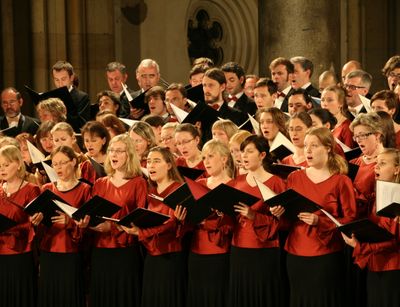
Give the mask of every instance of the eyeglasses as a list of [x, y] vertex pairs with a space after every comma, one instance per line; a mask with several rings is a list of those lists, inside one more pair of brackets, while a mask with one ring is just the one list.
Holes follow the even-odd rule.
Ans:
[[390, 72], [388, 75], [388, 77], [397, 78], [395, 79], [400, 79], [400, 74], [396, 74], [395, 72]]
[[185, 145], [189, 143], [194, 140], [193, 138], [189, 140], [182, 140], [181, 142], [177, 142], [176, 145], [177, 146]]
[[344, 84], [344, 86], [345, 88], [353, 91], [358, 89], [362, 89], [366, 87], [362, 86], [358, 86], [350, 84]]
[[161, 137], [160, 142], [166, 142], [171, 140], [172, 139], [174, 138], [171, 136], [163, 138], [162, 139]]
[[110, 148], [106, 150], [108, 151], [107, 152], [112, 154], [115, 153], [119, 155], [127, 152], [125, 151], [127, 150], [115, 149]]
[[357, 142], [361, 141], [366, 140], [369, 136], [375, 134], [372, 132], [368, 132], [370, 133], [361, 133], [357, 135], [353, 136], [353, 140]]
[[69, 161], [61, 161], [58, 163], [52, 163], [52, 167], [55, 168], [67, 165], [71, 160], [67, 160]]
[[302, 132], [304, 130], [303, 127], [289, 127], [288, 131], [289, 130], [291, 132]]

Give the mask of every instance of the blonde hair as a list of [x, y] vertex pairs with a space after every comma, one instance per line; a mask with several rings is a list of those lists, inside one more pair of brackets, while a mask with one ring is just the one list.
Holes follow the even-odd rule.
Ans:
[[66, 121], [67, 117], [67, 110], [65, 105], [61, 99], [57, 98], [49, 98], [47, 99], [42, 101], [36, 106], [37, 111], [47, 111], [53, 115], [55, 123], [56, 122], [61, 122]]
[[[400, 169], [400, 150], [395, 148], [386, 148], [381, 152], [377, 155], [379, 156], [384, 154], [392, 156], [392, 159], [393, 157], [395, 167], [399, 167]], [[395, 176], [394, 181], [392, 182], [399, 183], [400, 183], [400, 170]]]
[[305, 135], [312, 135], [317, 137], [323, 146], [328, 149], [328, 168], [331, 174], [347, 174], [348, 170], [347, 163], [344, 158], [339, 155], [335, 153], [336, 143], [334, 138], [331, 132], [328, 128], [324, 127], [317, 128], [311, 128]]
[[51, 134], [52, 134], [57, 131], [63, 131], [65, 132], [72, 137], [73, 136], [75, 136], [75, 133], [71, 125], [65, 122], [58, 122], [51, 130]]
[[237, 125], [232, 122], [231, 120], [227, 119], [221, 119], [216, 121], [215, 121], [213, 125], [212, 126], [212, 131], [215, 130], [221, 130], [225, 132], [228, 137], [229, 141], [233, 135], [238, 132], [239, 129], [238, 129]]
[[[138, 157], [135, 150], [134, 145], [132, 140], [128, 134], [124, 133], [116, 136], [112, 138], [109, 144], [109, 149], [115, 142], [123, 142], [126, 146], [126, 151], [127, 159], [124, 166], [123, 170], [125, 174], [125, 178], [133, 178], [137, 176], [141, 176], [142, 174], [141, 165]], [[105, 161], [104, 166], [106, 172], [108, 176], [112, 176], [116, 171], [111, 166], [109, 155], [108, 151]]]
[[0, 148], [0, 155], [10, 162], [17, 162], [19, 165], [17, 172], [17, 177], [24, 180], [25, 176], [26, 170], [24, 162], [20, 151], [16, 146], [12, 145], [6, 145]]
[[235, 167], [233, 159], [229, 149], [227, 145], [226, 145], [220, 141], [213, 139], [205, 143], [205, 144], [202, 149], [202, 155], [204, 156], [207, 151], [213, 153], [217, 153], [221, 156], [223, 157], [227, 157], [227, 161], [225, 167], [227, 173], [230, 178], [234, 178], [235, 171]]
[[246, 138], [252, 135], [249, 131], [245, 130], [240, 130], [236, 133], [230, 138], [229, 145], [233, 145], [231, 144], [236, 143], [240, 145]]

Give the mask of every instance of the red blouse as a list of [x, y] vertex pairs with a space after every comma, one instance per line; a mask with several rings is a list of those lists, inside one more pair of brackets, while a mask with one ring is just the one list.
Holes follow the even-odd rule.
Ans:
[[[79, 251], [78, 244], [82, 237], [82, 233], [81, 230], [71, 218], [67, 224], [53, 223], [51, 227], [48, 228], [44, 226], [43, 234], [40, 245], [40, 249], [48, 252], [65, 253], [75, 253]], [[59, 191], [54, 183], [45, 184], [42, 188], [42, 192], [47, 189], [59, 196], [67, 203], [77, 209], [90, 199], [91, 188], [88, 184], [80, 182], [80, 183], [70, 190], [66, 191]]]
[[1, 214], [18, 223], [17, 225], [1, 233], [0, 234], [0, 255], [8, 255], [25, 253], [31, 251], [31, 243], [35, 235], [33, 227], [30, 222], [29, 215], [24, 212], [23, 209], [26, 205], [40, 194], [40, 188], [34, 184], [28, 183], [18, 191], [7, 197], [1, 186], [0, 187], [0, 214]]
[[[346, 175], [336, 174], [319, 183], [315, 183], [309, 179], [306, 174], [306, 170], [299, 170], [289, 174], [287, 185], [291, 188], [318, 204], [337, 219], [340, 223], [345, 224], [356, 218], [356, 209], [355, 196], [351, 180]], [[287, 240], [284, 248], [291, 254], [302, 256], [318, 256], [333, 253], [343, 249], [344, 245], [341, 235], [336, 226], [321, 210], [314, 213], [318, 216], [318, 224], [314, 226], [309, 225], [299, 220], [292, 222]]]
[[[244, 248], [264, 248], [279, 247], [278, 232], [279, 223], [277, 218], [276, 218], [270, 213], [269, 206], [263, 202], [261, 194], [257, 186], [251, 187], [246, 180], [246, 175], [242, 175], [229, 182], [231, 186], [260, 198], [261, 199], [250, 208], [255, 211], [255, 217], [253, 221], [243, 216], [238, 215], [234, 225], [232, 244], [234, 246]], [[282, 193], [286, 188], [284, 181], [275, 175], [263, 183], [276, 193]]]
[[[191, 252], [198, 254], [223, 254], [229, 252], [232, 232], [233, 228], [233, 222], [231, 217], [227, 215], [218, 215], [217, 213], [213, 213], [199, 224], [195, 226], [192, 239], [191, 248]], [[197, 181], [207, 187], [207, 179], [203, 178]]]
[[[171, 217], [167, 222], [162, 225], [155, 227], [144, 229], [139, 229], [139, 241], [141, 241], [150, 255], [155, 256], [170, 253], [182, 251], [180, 231], [179, 233], [180, 225], [174, 216], [174, 211], [169, 207], [160, 201], [151, 197], [148, 197], [148, 209], [159, 213], [168, 215]], [[161, 193], [159, 194], [156, 188], [151, 188], [149, 192], [158, 196], [164, 198], [182, 184], [174, 182]]]
[[379, 217], [371, 214], [370, 219], [375, 223], [392, 233], [396, 237], [391, 241], [376, 243], [361, 243], [356, 245], [353, 252], [353, 255], [355, 259], [355, 263], [362, 268], [368, 267], [369, 270], [377, 272], [393, 270], [400, 270], [400, 253], [399, 251], [400, 247], [399, 232], [400, 224], [392, 219], [383, 217]]
[[354, 148], [353, 134], [350, 129], [351, 120], [347, 119], [346, 119], [337, 127], [332, 130], [332, 135], [336, 138], [338, 139], [346, 145], [351, 148]]
[[308, 165], [307, 166], [307, 161], [305, 160], [299, 164], [296, 164], [296, 163], [293, 158], [293, 154], [290, 155], [282, 159], [282, 164], [285, 164], [291, 166], [298, 166], [307, 167]]
[[[147, 196], [147, 184], [145, 179], [140, 176], [134, 177], [121, 186], [117, 188], [110, 180], [109, 176], [97, 179], [94, 185], [92, 194], [100, 196], [108, 200], [121, 207], [121, 209], [114, 214], [112, 218], [120, 219], [138, 207], [145, 207]], [[111, 227], [111, 231], [104, 233], [96, 232], [94, 240], [94, 246], [98, 248], [119, 248], [128, 247], [134, 245], [137, 241], [134, 236], [128, 234], [123, 231], [118, 230], [116, 226], [112, 222]]]
[[92, 164], [91, 164], [90, 160], [87, 160], [80, 163], [79, 166], [81, 173], [81, 178], [85, 179], [86, 180], [92, 184], [94, 184], [96, 177], [97, 176]]
[[356, 196], [358, 208], [358, 213], [360, 217], [367, 217], [371, 212], [373, 204], [375, 200], [375, 172], [374, 170], [376, 163], [366, 164], [361, 156], [357, 158], [352, 160], [349, 162], [359, 166], [358, 171], [353, 183], [356, 191]]

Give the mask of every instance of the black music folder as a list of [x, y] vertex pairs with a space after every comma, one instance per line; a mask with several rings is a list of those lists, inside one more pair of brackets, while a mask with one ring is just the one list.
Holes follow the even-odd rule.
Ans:
[[287, 179], [290, 173], [294, 172], [294, 171], [302, 169], [302, 167], [289, 165], [278, 163], [273, 163], [270, 167], [270, 172], [273, 174], [278, 176], [283, 179]]
[[86, 215], [90, 216], [89, 226], [92, 227], [96, 226], [104, 221], [103, 216], [108, 218], [115, 214], [121, 207], [97, 195], [96, 195], [80, 207], [76, 212], [72, 214], [72, 218], [79, 221], [79, 220], [83, 219]]
[[0, 215], [0, 233], [2, 233], [13, 227], [17, 225], [17, 222], [1, 214]]
[[222, 183], [199, 199], [198, 202], [203, 206], [207, 206], [213, 209], [215, 209], [233, 217], [234, 217], [238, 214], [234, 210], [234, 205], [241, 203], [251, 207], [255, 203], [260, 200], [259, 198], [230, 186]]
[[118, 221], [117, 224], [122, 225], [127, 227], [131, 227], [131, 223], [140, 228], [150, 228], [162, 225], [163, 224], [170, 219], [170, 216], [156, 212], [143, 208], [137, 208]]
[[29, 87], [25, 85], [25, 88], [31, 99], [31, 100], [35, 106], [39, 104], [40, 101], [50, 98], [58, 98], [63, 101], [67, 110], [68, 115], [70, 116], [74, 116], [78, 115], [78, 111], [76, 106], [73, 101], [72, 97], [66, 86], [51, 90], [47, 92], [39, 93], [35, 91]]
[[162, 200], [165, 204], [175, 210], [177, 205], [181, 205], [187, 209], [187, 214], [186, 219], [192, 223], [197, 224], [209, 216], [212, 212], [209, 206], [201, 205], [196, 201], [201, 197], [198, 195], [206, 195], [204, 189], [208, 189], [195, 181], [189, 188], [188, 182], [185, 182]]
[[275, 206], [280, 205], [285, 208], [284, 216], [292, 220], [297, 219], [298, 214], [302, 212], [307, 212], [312, 213], [320, 209], [320, 206], [311, 200], [292, 189], [288, 189], [288, 190], [269, 199], [265, 201], [271, 208]]
[[24, 209], [25, 212], [32, 216], [36, 213], [41, 212], [44, 216], [41, 223], [48, 227], [50, 227], [53, 223], [51, 218], [58, 215], [57, 211], [62, 211], [61, 208], [56, 205], [52, 200], [57, 200], [62, 202], [66, 202], [62, 198], [57, 195], [50, 190], [47, 189], [29, 203]]
[[359, 242], [363, 243], [375, 243], [387, 241], [393, 239], [393, 235], [390, 232], [367, 219], [363, 219], [354, 221], [344, 225], [338, 227], [339, 230], [345, 234], [346, 234], [350, 239], [353, 233]]
[[191, 178], [189, 179], [195, 180], [204, 174], [205, 170], [198, 169], [194, 168], [191, 168], [183, 166], [177, 166], [177, 168], [181, 176], [184, 177]]

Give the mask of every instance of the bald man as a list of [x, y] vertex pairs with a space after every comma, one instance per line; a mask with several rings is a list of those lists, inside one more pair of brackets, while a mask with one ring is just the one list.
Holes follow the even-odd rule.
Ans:
[[342, 82], [344, 82], [345, 78], [346, 75], [351, 72], [357, 70], [362, 70], [362, 68], [361, 63], [355, 60], [351, 60], [349, 61], [343, 65], [342, 71], [341, 74]]
[[323, 90], [329, 86], [336, 85], [338, 83], [336, 75], [333, 71], [327, 70], [320, 74], [319, 79], [319, 90], [321, 94]]

